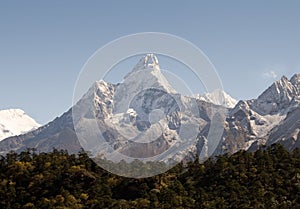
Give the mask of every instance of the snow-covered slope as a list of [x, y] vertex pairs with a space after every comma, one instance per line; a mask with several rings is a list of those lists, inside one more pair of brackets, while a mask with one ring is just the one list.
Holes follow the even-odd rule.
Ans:
[[9, 109], [7, 110], [1, 110], [0, 113], [0, 140], [2, 140], [8, 137], [23, 134], [27, 132], [35, 129], [39, 127], [40, 125], [33, 119], [26, 114], [23, 110], [17, 109]]
[[222, 90], [221, 89], [217, 89], [213, 91], [214, 92], [203, 94], [205, 95], [196, 95], [196, 99], [197, 98], [203, 101], [209, 102], [214, 104], [223, 106], [228, 108], [232, 108], [236, 105], [238, 101], [233, 98], [228, 94]]

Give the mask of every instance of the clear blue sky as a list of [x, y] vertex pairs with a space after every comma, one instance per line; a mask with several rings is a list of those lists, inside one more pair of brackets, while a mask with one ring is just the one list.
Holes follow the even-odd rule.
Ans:
[[200, 48], [210, 59], [215, 66], [221, 78], [225, 90], [234, 97], [238, 99], [246, 99], [255, 98], [275, 80], [284, 75], [289, 76], [300, 71], [300, 1], [294, 1], [196, 1], [156, 0], [148, 1], [107, 1], [65, 1], [61, 0], [43, 1], [0, 1], [0, 109], [13, 108], [21, 108], [39, 122], [43, 124], [62, 114], [72, 105], [72, 99], [73, 89], [77, 76], [86, 60], [99, 48], [108, 42], [124, 35], [140, 32], [162, 32], [174, 34], [190, 41]]

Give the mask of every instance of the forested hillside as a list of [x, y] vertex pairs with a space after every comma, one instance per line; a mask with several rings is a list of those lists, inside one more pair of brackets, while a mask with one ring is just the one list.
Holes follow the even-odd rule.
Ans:
[[132, 179], [116, 176], [100, 168], [83, 151], [77, 155], [71, 155], [64, 151], [54, 150], [50, 153], [36, 153], [32, 150], [28, 150], [19, 154], [10, 153], [0, 158], [0, 208], [134, 208], [263, 208], [300, 208], [300, 149], [296, 149], [292, 152], [288, 152], [280, 145], [274, 145], [269, 148], [252, 153], [241, 151], [232, 155], [219, 156], [214, 159], [209, 159], [203, 163], [195, 162], [186, 165], [180, 164], [166, 173], [149, 178], [141, 179]]

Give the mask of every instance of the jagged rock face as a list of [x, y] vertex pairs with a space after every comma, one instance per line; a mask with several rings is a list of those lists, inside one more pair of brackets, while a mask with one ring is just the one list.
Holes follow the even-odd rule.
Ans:
[[300, 74], [295, 74], [290, 80], [290, 81], [295, 87], [297, 91], [297, 95], [300, 95]]
[[[222, 144], [220, 144], [219, 153], [229, 152], [233, 153], [241, 149], [248, 150], [248, 149], [255, 150], [262, 144], [270, 145], [274, 143], [281, 142], [289, 149], [292, 149], [296, 147], [297, 136], [295, 134], [300, 126], [297, 120], [299, 104], [299, 75], [295, 74], [289, 81], [284, 75], [280, 80], [275, 82], [256, 99], [247, 101], [241, 101], [230, 111], [225, 128], [224, 137], [223, 135], [224, 140]], [[288, 142], [287, 138], [294, 140], [289, 142]], [[294, 137], [286, 137], [291, 135]]]
[[251, 105], [254, 110], [262, 115], [273, 114], [277, 114], [280, 110], [284, 110], [290, 106], [290, 104], [295, 97], [299, 96], [299, 83], [295, 77], [297, 77], [297, 75], [296, 75], [289, 81], [284, 75], [280, 80], [275, 82], [264, 92], [255, 100], [253, 102]]
[[101, 82], [96, 82], [94, 86], [94, 114], [91, 116], [96, 118], [101, 119], [107, 118], [111, 113], [112, 115], [113, 106], [114, 86], [103, 81], [99, 81]]

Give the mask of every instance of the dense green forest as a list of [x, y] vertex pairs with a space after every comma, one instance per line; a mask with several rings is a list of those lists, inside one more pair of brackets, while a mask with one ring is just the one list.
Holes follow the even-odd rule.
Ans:
[[169, 171], [160, 175], [149, 178], [139, 179], [132, 179], [114, 175], [102, 169], [91, 160], [86, 153], [81, 152], [77, 155], [71, 155], [64, 151], [54, 150], [50, 153], [36, 153], [31, 149], [18, 154], [12, 152], [0, 158], [0, 208], [124, 208], [240, 208], [300, 208], [300, 150], [296, 149], [292, 152], [288, 152], [280, 145], [274, 145], [269, 148], [252, 153], [241, 151], [232, 155], [219, 156], [213, 159], [208, 159], [204, 163], [192, 162], [184, 165], [180, 164]]

